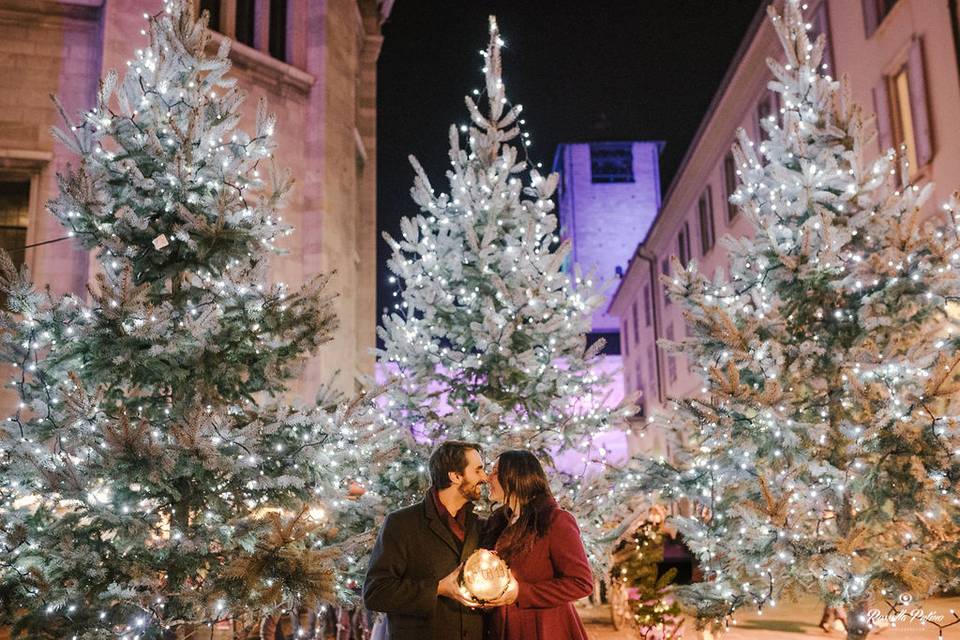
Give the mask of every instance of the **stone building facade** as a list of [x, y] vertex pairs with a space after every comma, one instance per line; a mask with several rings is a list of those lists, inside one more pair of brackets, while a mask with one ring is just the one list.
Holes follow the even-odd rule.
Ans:
[[[659, 159], [664, 143], [655, 141], [595, 141], [558, 144], [552, 170], [560, 174], [558, 189], [558, 213], [561, 239], [571, 241], [572, 250], [567, 259], [567, 269], [575, 263], [585, 277], [590, 273], [606, 296], [603, 305], [595, 311], [592, 320], [590, 342], [602, 337], [606, 341], [601, 368], [609, 380], [607, 403], [614, 407], [632, 387], [631, 374], [623, 368], [624, 355], [618, 319], [607, 311], [608, 302], [637, 245], [643, 242], [661, 205]], [[628, 450], [636, 448], [637, 431], [629, 430], [624, 434], [611, 432], [603, 437], [603, 445], [615, 459], [625, 459]]]
[[[660, 207], [660, 189], [659, 156], [663, 146], [661, 142], [628, 141], [610, 142], [569, 143], [558, 145], [552, 170], [561, 175], [558, 193], [558, 211], [561, 237], [572, 242], [571, 260], [585, 273], [592, 272], [611, 295], [620, 274], [626, 267], [635, 247], [644, 240]], [[618, 332], [618, 322], [603, 306], [594, 313], [592, 332], [602, 334]]]
[[[232, 38], [233, 73], [248, 96], [242, 127], [251, 128], [257, 99], [265, 96], [278, 118], [278, 162], [290, 170], [297, 182], [283, 216], [297, 230], [283, 245], [289, 254], [275, 259], [272, 278], [295, 285], [321, 272], [337, 271], [332, 282], [342, 329], [309, 363], [296, 391], [308, 401], [324, 375], [340, 369], [339, 388], [352, 389], [357, 374], [373, 374], [376, 313], [375, 301], [376, 64], [382, 41], [380, 27], [390, 10], [392, 0], [194, 0], [199, 8], [210, 11], [215, 44], [223, 37]], [[60, 124], [49, 95], [56, 94], [72, 114], [93, 106], [99, 78], [109, 69], [123, 70], [139, 43], [146, 43], [144, 13], [160, 12], [163, 0], [0, 0], [0, 181], [0, 244], [29, 266], [37, 284], [50, 285], [54, 292], [84, 293], [93, 267], [91, 256], [69, 240], [39, 244], [64, 237], [64, 231], [43, 206], [56, 190], [55, 175], [74, 159], [49, 135], [49, 127]]]
[[[683, 357], [666, 353], [656, 345], [659, 338], [682, 339], [686, 332], [679, 305], [670, 303], [658, 278], [670, 270], [670, 256], [696, 261], [702, 271], [710, 275], [727, 261], [718, 239], [726, 234], [741, 235], [750, 231], [726, 200], [737, 186], [730, 149], [737, 129], [742, 126], [755, 141], [760, 138], [759, 120], [773, 115], [780, 107], [766, 87], [771, 75], [765, 64], [766, 57], [782, 57], [780, 44], [761, 6], [705, 116], [666, 195], [660, 212], [645, 240], [639, 244], [611, 302], [610, 313], [620, 318], [625, 370], [634, 374], [626, 391], [641, 390], [645, 415], [666, 406], [670, 399], [698, 393], [702, 382]], [[835, 75], [848, 75], [855, 101], [877, 114], [877, 152], [904, 143], [911, 156], [917, 181], [936, 183], [931, 211], [960, 184], [960, 66], [960, 30], [956, 0], [812, 0], [805, 6], [812, 35], [825, 34], [828, 44], [826, 60]], [[669, 456], [671, 444], [654, 427], [644, 440], [646, 449]]]

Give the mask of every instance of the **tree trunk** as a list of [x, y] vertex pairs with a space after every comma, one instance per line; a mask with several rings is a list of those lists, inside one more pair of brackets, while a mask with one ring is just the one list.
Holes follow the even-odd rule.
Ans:
[[[175, 565], [175, 560], [172, 560], [167, 572], [167, 591], [172, 594], [167, 603], [166, 613], [171, 614], [175, 617], [184, 616], [186, 612], [181, 610], [181, 605], [177, 594], [183, 589], [187, 578]], [[170, 514], [170, 536], [175, 531], [186, 531], [189, 526], [190, 506], [188, 494], [189, 484], [181, 480], [178, 487], [181, 496], [179, 501], [175, 503], [173, 513]], [[182, 640], [186, 638], [192, 638], [196, 635], [193, 625], [182, 624], [164, 632], [163, 636], [164, 640]]]

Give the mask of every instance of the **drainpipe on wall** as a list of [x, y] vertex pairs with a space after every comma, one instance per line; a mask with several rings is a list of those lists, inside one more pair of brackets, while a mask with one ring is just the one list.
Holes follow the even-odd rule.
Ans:
[[659, 314], [659, 283], [656, 267], [656, 258], [646, 252], [642, 246], [638, 248], [636, 256], [644, 260], [649, 264], [650, 270], [650, 280], [651, 284], [650, 291], [653, 318], [654, 340], [654, 352], [657, 381], [657, 395], [659, 404], [662, 406], [665, 401], [665, 395], [661, 362], [660, 347], [656, 344], [661, 336]]

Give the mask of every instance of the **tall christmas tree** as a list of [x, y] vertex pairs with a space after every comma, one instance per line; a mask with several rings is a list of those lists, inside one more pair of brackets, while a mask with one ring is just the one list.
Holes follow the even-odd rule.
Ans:
[[[522, 107], [508, 103], [501, 71], [501, 40], [495, 19], [490, 19], [490, 44], [483, 53], [485, 87], [485, 113], [472, 96], [465, 99], [472, 126], [450, 127], [449, 192], [437, 194], [421, 165], [411, 157], [416, 177], [411, 193], [422, 213], [402, 220], [400, 238], [385, 237], [393, 253], [387, 264], [399, 283], [395, 310], [382, 318], [380, 361], [393, 368], [397, 378], [385, 395], [384, 431], [376, 444], [387, 454], [373, 457], [370, 482], [376, 491], [392, 496], [394, 505], [418, 499], [425, 485], [422, 465], [432, 443], [449, 437], [477, 441], [489, 448], [488, 457], [509, 448], [527, 448], [541, 456], [558, 482], [559, 499], [576, 509], [583, 528], [599, 524], [599, 514], [611, 505], [609, 477], [601, 480], [607, 453], [592, 438], [621, 422], [631, 407], [605, 407], [607, 378], [596, 367], [602, 343], [585, 344], [591, 313], [603, 300], [586, 277], [563, 271], [570, 245], [559, 244], [552, 197], [559, 177], [555, 174], [544, 176], [528, 166], [523, 147], [511, 143], [527, 136], [520, 131]], [[581, 451], [581, 462], [561, 471], [553, 463], [555, 455], [564, 451]]]
[[702, 615], [719, 622], [741, 606], [766, 607], [789, 595], [816, 592], [825, 602], [849, 608], [848, 638], [861, 638], [869, 634], [868, 605], [907, 594], [921, 598], [957, 581], [955, 553], [960, 523], [960, 418], [955, 413], [960, 345], [950, 304], [960, 297], [960, 244], [956, 221], [956, 195], [939, 212], [925, 208], [932, 186], [910, 183], [910, 168], [892, 150], [871, 162], [872, 124], [851, 100], [847, 82], [836, 82], [818, 71], [825, 42], [809, 42], [798, 0], [787, 0], [783, 15], [770, 8], [770, 18], [783, 45], [785, 62], [768, 61], [775, 78], [768, 86], [780, 95], [781, 116], [763, 123], [769, 139], [756, 145], [741, 131], [734, 150], [740, 185], [732, 199], [754, 228], [754, 237], [729, 240], [730, 273], [709, 280], [693, 269], [677, 271], [670, 294], [682, 303], [692, 338], [677, 346], [704, 367], [705, 394], [677, 402], [672, 425], [691, 440], [675, 461], [650, 461], [645, 471], [647, 487], [660, 487], [664, 499], [691, 499], [697, 507], [677, 523], [700, 562], [707, 580], [683, 592]]
[[78, 155], [78, 165], [59, 177], [60, 194], [47, 207], [84, 246], [95, 250], [100, 267], [88, 301], [72, 295], [59, 298], [35, 289], [5, 256], [0, 260], [9, 312], [3, 314], [2, 358], [12, 364], [20, 405], [0, 430], [0, 626], [12, 626], [17, 638], [182, 638], [205, 626], [229, 619], [239, 631], [276, 609], [335, 599], [344, 592], [335, 567], [343, 549], [325, 544], [336, 532], [326, 524], [348, 489], [335, 470], [338, 449], [364, 418], [356, 407], [293, 409], [276, 400], [304, 357], [328, 340], [337, 325], [322, 276], [297, 289], [269, 283], [266, 270], [275, 240], [290, 232], [277, 213], [292, 182], [273, 166], [275, 121], [260, 104], [253, 133], [238, 129], [243, 95], [229, 78], [228, 41], [209, 57], [206, 17], [196, 20], [189, 0], [168, 0], [161, 14], [149, 18], [150, 42], [130, 62], [122, 83], [114, 72], [103, 81], [96, 106], [55, 136]]

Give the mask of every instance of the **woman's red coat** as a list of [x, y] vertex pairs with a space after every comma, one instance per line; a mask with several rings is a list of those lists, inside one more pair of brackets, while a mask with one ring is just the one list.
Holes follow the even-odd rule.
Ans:
[[[537, 539], [529, 550], [508, 562], [519, 584], [518, 600], [513, 604], [490, 611], [487, 622], [487, 637], [492, 640], [588, 640], [588, 636], [572, 603], [593, 593], [593, 578], [575, 517], [554, 504], [546, 535]], [[489, 523], [491, 530], [499, 533], [507, 521], [502, 509], [492, 515]]]

